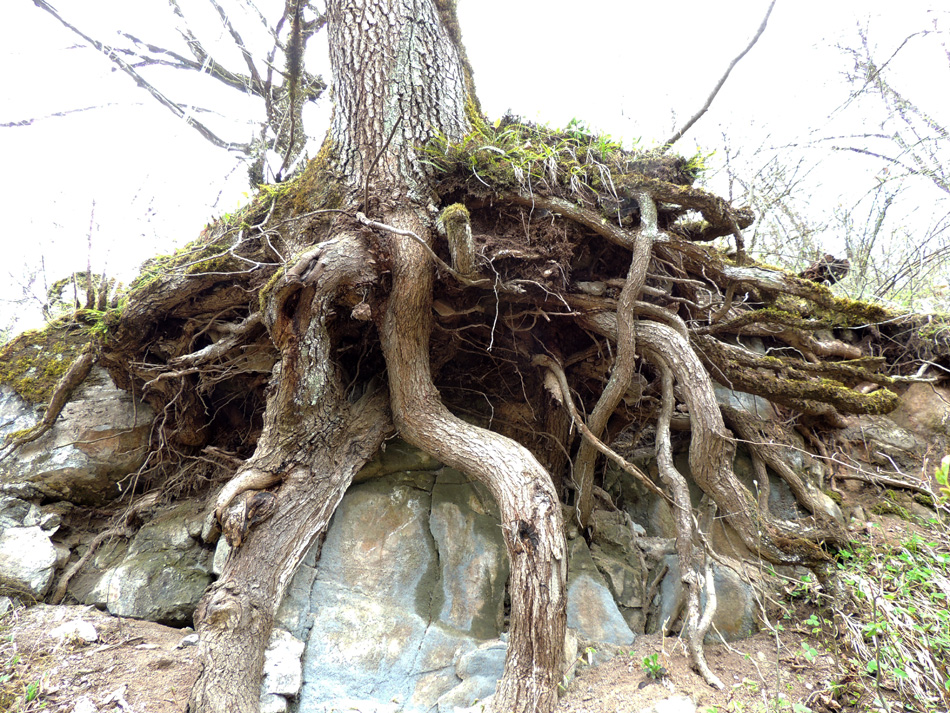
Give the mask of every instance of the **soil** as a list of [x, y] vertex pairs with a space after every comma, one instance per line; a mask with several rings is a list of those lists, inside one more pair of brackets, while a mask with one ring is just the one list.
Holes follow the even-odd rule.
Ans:
[[[0, 687], [0, 710], [23, 713], [42, 710], [51, 713], [71, 713], [86, 710], [101, 713], [184, 713], [191, 688], [198, 675], [197, 646], [179, 646], [191, 630], [170, 628], [151, 622], [115, 617], [86, 606], [51, 606], [40, 604], [8, 613], [3, 621], [3, 633], [0, 637], [0, 659], [7, 664], [19, 655], [18, 665], [5, 669], [15, 674]], [[49, 633], [61, 624], [81, 620], [93, 623], [99, 640], [89, 643], [77, 637], [58, 638]], [[39, 681], [38, 695], [27, 704], [25, 692], [29, 683]], [[79, 706], [82, 698], [88, 699], [85, 709]]]
[[[752, 711], [793, 710], [795, 704], [818, 710], [817, 698], [827, 693], [837, 670], [833, 656], [819, 653], [811, 662], [806, 659], [802, 643], [814, 646], [808, 637], [796, 632], [782, 632], [778, 638], [765, 632], [735, 643], [705, 646], [708, 663], [724, 684], [722, 691], [712, 688], [693, 670], [683, 642], [678, 639], [661, 639], [660, 635], [638, 636], [627, 657], [617, 657], [601, 665], [583, 668], [568, 689], [556, 710], [565, 713], [637, 713], [662, 700], [678, 696], [690, 697], [699, 711]], [[654, 653], [666, 672], [658, 681], [648, 676], [641, 661]]]
[[[155, 623], [110, 616], [91, 607], [38, 605], [10, 613], [4, 623], [12, 628], [12, 636], [5, 636], [0, 653], [6, 662], [18, 654], [21, 658], [14, 679], [6, 683], [12, 699], [0, 700], [0, 710], [30, 712], [73, 713], [83, 696], [101, 713], [184, 713], [189, 691], [198, 674], [197, 647], [180, 645], [191, 631], [166, 627]], [[806, 705], [828, 688], [835, 668], [833, 658], [823, 654], [811, 662], [805, 660], [801, 643], [808, 638], [794, 632], [781, 634], [777, 657], [775, 637], [763, 633], [736, 643], [707, 646], [708, 662], [723, 680], [726, 688], [720, 692], [709, 687], [691, 668], [681, 640], [656, 636], [640, 636], [627, 654], [590, 668], [581, 662], [557, 710], [566, 713], [635, 713], [659, 700], [677, 696], [689, 696], [701, 711], [714, 705], [718, 711], [756, 710], [756, 706], [778, 699]], [[79, 619], [93, 623], [99, 634], [98, 642], [54, 638], [48, 633], [61, 624]], [[641, 661], [654, 653], [667, 672], [659, 681], [646, 676]], [[29, 682], [40, 680], [39, 695], [29, 704], [23, 702], [22, 692]]]

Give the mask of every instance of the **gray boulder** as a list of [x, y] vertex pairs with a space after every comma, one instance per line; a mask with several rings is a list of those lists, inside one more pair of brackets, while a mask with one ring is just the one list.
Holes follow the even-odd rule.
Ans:
[[643, 602], [646, 577], [645, 565], [637, 543], [637, 535], [634, 531], [635, 526], [624, 513], [596, 510], [592, 513], [590, 554], [598, 570], [603, 577], [621, 613], [631, 630], [642, 632], [645, 618]]
[[212, 579], [210, 568], [211, 553], [203, 548], [195, 537], [200, 531], [201, 514], [196, 503], [187, 502], [161, 513], [142, 527], [124, 552], [103, 552], [95, 563], [106, 566], [85, 599], [86, 603], [105, 608], [112, 614], [179, 626], [189, 624], [197, 603]]
[[41, 598], [49, 588], [57, 560], [57, 552], [47, 534], [37, 525], [27, 527], [7, 527], [0, 530], [0, 586], [13, 592], [26, 594], [35, 598]]
[[283, 629], [273, 628], [269, 644], [265, 652], [260, 707], [261, 713], [281, 713], [288, 709], [288, 698], [295, 698], [299, 693], [302, 683], [302, 667], [301, 658], [305, 648], [305, 644]]
[[[500, 534], [499, 517], [496, 504], [484, 486], [472, 483], [460, 472], [447, 468], [441, 471], [432, 490], [432, 502], [429, 525], [439, 556], [442, 591], [439, 622], [480, 639], [494, 638], [502, 631], [505, 587], [509, 574], [509, 566], [504, 544]], [[473, 583], [480, 583], [481, 589], [473, 587]]]
[[[911, 471], [918, 467], [921, 457], [926, 453], [931, 442], [924, 431], [919, 434], [905, 428], [887, 416], [863, 416], [859, 419], [853, 419], [851, 424], [841, 430], [837, 436], [840, 440], [853, 442], [865, 449], [871, 463], [892, 470], [895, 465], [902, 470]], [[911, 419], [909, 415], [905, 413], [899, 418], [908, 425], [916, 425], [917, 421]]]
[[460, 656], [455, 671], [462, 682], [440, 697], [437, 702], [438, 713], [456, 713], [457, 709], [469, 707], [492, 696], [503, 673], [507, 649], [507, 642], [500, 639], [483, 643], [476, 649]]
[[580, 537], [569, 542], [569, 565], [567, 613], [567, 626], [576, 631], [579, 637], [590, 642], [624, 646], [632, 644], [635, 637], [619, 610], [607, 584], [597, 568], [585, 541]]
[[[502, 623], [504, 587], [508, 572], [498, 520], [490, 496], [455, 471], [441, 468], [438, 472], [397, 472], [351, 486], [333, 517], [318, 563], [310, 554], [292, 583], [277, 619], [308, 644], [303, 658], [303, 683], [297, 707], [301, 713], [314, 713], [332, 710], [393, 711], [436, 711], [440, 698], [463, 682], [455, 670], [459, 658], [488, 638], [497, 637]], [[483, 677], [471, 690], [494, 692], [496, 666], [487, 675], [471, 672], [470, 678]], [[402, 453], [399, 458], [410, 463], [410, 454]]]
[[[121, 494], [120, 481], [141, 465], [146, 453], [153, 415], [152, 409], [116, 387], [103, 369], [94, 368], [83, 384], [77, 389], [52, 429], [39, 439], [22, 447], [11, 457], [0, 462], [0, 480], [5, 493], [28, 499], [50, 498], [88, 505], [101, 505]], [[35, 407], [28, 404], [7, 387], [0, 387], [0, 437], [38, 424], [40, 415]]]

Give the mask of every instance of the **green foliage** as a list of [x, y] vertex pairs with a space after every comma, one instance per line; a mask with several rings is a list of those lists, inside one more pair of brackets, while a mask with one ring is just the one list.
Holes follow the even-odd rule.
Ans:
[[940, 465], [935, 472], [935, 479], [940, 487], [937, 494], [941, 501], [945, 503], [950, 500], [950, 483], [948, 483], [948, 474], [950, 474], [950, 455], [943, 457]]
[[654, 653], [647, 656], [642, 659], [642, 666], [647, 676], [655, 680], [659, 680], [667, 675], [667, 671], [664, 666], [660, 663], [658, 654]]
[[703, 168], [705, 157], [698, 155], [689, 161], [676, 156], [669, 156], [647, 151], [627, 151], [620, 142], [605, 134], [594, 134], [584, 122], [574, 118], [562, 129], [539, 126], [507, 116], [490, 126], [481, 122], [459, 142], [453, 142], [438, 134], [423, 150], [422, 162], [443, 173], [457, 175], [474, 192], [513, 190], [528, 193], [542, 192], [554, 195], [618, 196], [616, 177], [639, 172], [678, 184], [689, 185]]
[[847, 632], [851, 650], [850, 661], [852, 668], [871, 678], [876, 688], [896, 688], [908, 703], [923, 710], [943, 710], [950, 699], [950, 553], [950, 535], [935, 521], [932, 539], [913, 534], [897, 548], [863, 546], [841, 553], [840, 580], [850, 593], [855, 605], [853, 613], [842, 613], [843, 628]]
[[792, 584], [786, 591], [789, 597], [793, 599], [799, 599], [811, 602], [816, 602], [821, 586], [815, 580], [814, 576], [810, 574], [805, 574], [798, 580]]
[[803, 657], [810, 663], [814, 662], [819, 655], [819, 651], [808, 643], [803, 641], [801, 644]]

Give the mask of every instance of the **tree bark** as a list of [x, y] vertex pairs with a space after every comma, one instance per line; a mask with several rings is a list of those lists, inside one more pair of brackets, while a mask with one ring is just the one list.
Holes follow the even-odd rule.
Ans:
[[451, 5], [430, 0], [339, 0], [328, 3], [330, 54], [334, 70], [336, 107], [331, 134], [339, 165], [366, 214], [379, 215], [393, 230], [386, 235], [394, 280], [379, 332], [387, 366], [394, 422], [404, 439], [485, 484], [498, 502], [512, 571], [509, 588], [512, 604], [509, 646], [504, 675], [496, 693], [495, 710], [508, 712], [553, 711], [561, 671], [566, 618], [566, 550], [560, 504], [549, 475], [526, 448], [507, 438], [456, 418], [443, 405], [430, 375], [429, 358], [433, 272], [427, 251], [418, 241], [429, 242], [432, 235], [426, 166], [416, 158], [416, 149], [437, 131], [456, 141], [470, 128], [466, 107], [474, 104]]
[[372, 261], [355, 238], [340, 238], [319, 245], [285, 273], [273, 291], [264, 319], [283, 357], [271, 379], [276, 388], [268, 401], [264, 428], [253, 456], [219, 495], [216, 509], [221, 519], [229, 503], [245, 490], [259, 490], [279, 482], [272, 516], [260, 528], [253, 513], [248, 512], [227, 532], [234, 549], [222, 575], [204, 596], [195, 615], [203, 669], [190, 697], [189, 713], [255, 713], [259, 710], [261, 671], [273, 617], [298, 566], [311, 545], [323, 535], [331, 517], [356, 472], [368, 461], [391, 430], [384, 392], [370, 391], [351, 404], [330, 359], [332, 343], [326, 324], [338, 290], [373, 277]]

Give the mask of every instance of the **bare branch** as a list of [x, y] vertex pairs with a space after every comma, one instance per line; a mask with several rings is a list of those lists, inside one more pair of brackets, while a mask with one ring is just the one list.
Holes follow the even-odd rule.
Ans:
[[[110, 102], [104, 104], [60, 111], [51, 113], [41, 116], [1, 123], [0, 128], [8, 128], [30, 126], [36, 122], [52, 118], [61, 118], [72, 114], [79, 113], [91, 110], [123, 105], [118, 102]], [[136, 103], [135, 105], [140, 105], [140, 103]]]
[[223, 25], [228, 31], [243, 57], [256, 87], [262, 87], [263, 84], [251, 54], [248, 50], [242, 37], [231, 22], [226, 12], [216, 0], [208, 0], [218, 13]]
[[706, 112], [724, 84], [732, 70], [736, 65], [754, 46], [765, 30], [776, 0], [772, 0], [760, 25], [747, 47], [736, 57], [732, 61], [725, 71], [699, 111], [662, 146], [661, 151], [666, 151], [681, 138]]
[[183, 107], [165, 96], [162, 92], [144, 78], [128, 63], [120, 57], [116, 49], [89, 36], [67, 21], [51, 6], [44, 0], [33, 0], [35, 5], [49, 13], [65, 27], [81, 37], [89, 44], [103, 54], [119, 68], [134, 80], [138, 86], [149, 92], [160, 104], [164, 106], [216, 146], [229, 150], [250, 154], [252, 147], [248, 144], [241, 144], [227, 141], [219, 137], [206, 126], [189, 115]]

